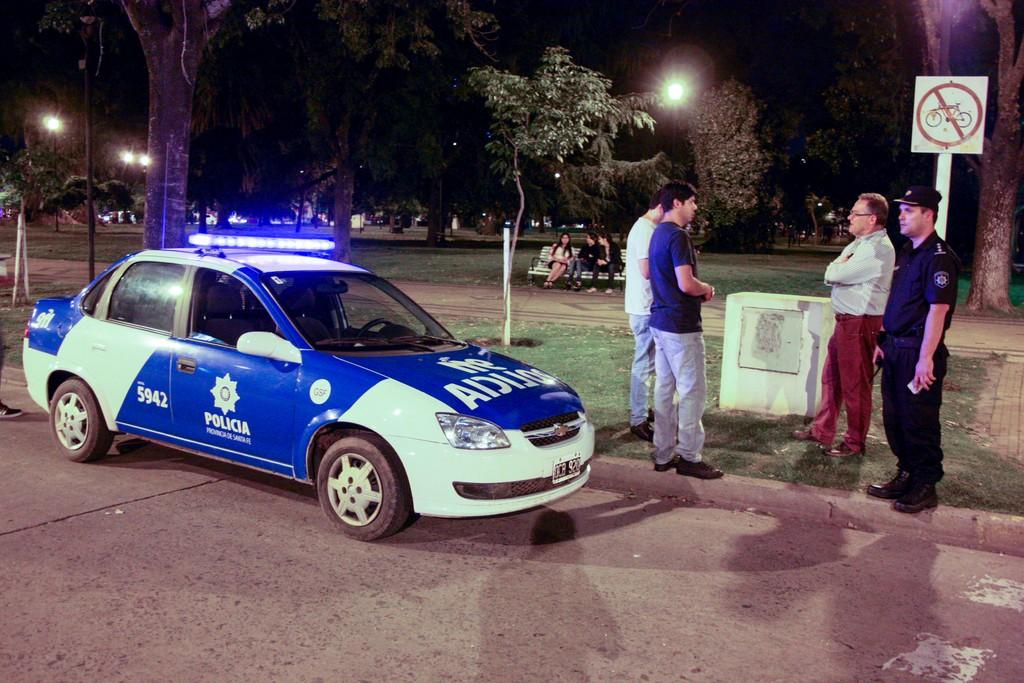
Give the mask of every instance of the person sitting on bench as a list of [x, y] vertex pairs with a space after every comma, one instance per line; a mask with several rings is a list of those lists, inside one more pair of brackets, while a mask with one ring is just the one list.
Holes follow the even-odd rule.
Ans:
[[600, 249], [600, 254], [593, 268], [591, 286], [587, 292], [596, 292], [598, 276], [602, 271], [608, 273], [608, 287], [604, 293], [612, 294], [615, 280], [615, 274], [621, 270], [623, 264], [622, 260], [621, 249], [610, 237], [607, 232], [603, 231], [598, 236], [598, 245]]

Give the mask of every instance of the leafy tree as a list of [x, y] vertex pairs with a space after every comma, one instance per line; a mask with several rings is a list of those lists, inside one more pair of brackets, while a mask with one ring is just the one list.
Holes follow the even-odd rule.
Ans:
[[503, 330], [503, 344], [509, 344], [511, 333], [510, 265], [514, 255], [525, 207], [525, 195], [522, 174], [523, 158], [543, 163], [562, 162], [572, 154], [580, 151], [597, 136], [602, 125], [653, 128], [653, 118], [634, 107], [635, 100], [617, 98], [610, 94], [611, 81], [603, 75], [574, 63], [566, 49], [558, 47], [545, 48], [534, 76], [521, 76], [489, 67], [470, 69], [469, 84], [481, 93], [492, 115], [494, 139], [485, 146], [495, 157], [491, 168], [508, 182], [515, 184], [519, 197], [518, 211], [514, 223], [504, 286], [505, 319]]
[[750, 88], [731, 79], [718, 87], [708, 91], [701, 97], [691, 135], [700, 187], [701, 213], [710, 230], [710, 244], [717, 247], [749, 248], [757, 242], [759, 229], [758, 212], [763, 201], [762, 190], [770, 161], [758, 132], [761, 107]]
[[483, 36], [492, 29], [492, 15], [473, 10], [469, 0], [384, 0], [349, 2], [330, 0], [296, 4], [289, 0], [267, 0], [268, 11], [258, 8], [248, 15], [254, 26], [282, 21], [289, 32], [290, 54], [308, 121], [311, 149], [326, 151], [325, 164], [335, 169], [334, 219], [335, 259], [351, 260], [350, 228], [358, 169], [372, 162], [375, 148], [389, 132], [380, 124], [405, 75], [421, 60], [435, 60], [439, 54], [437, 33], [444, 30], [481, 47]]
[[[1010, 0], [979, 0], [980, 6], [995, 24], [998, 40], [998, 59], [990, 80], [989, 103], [995, 102], [995, 118], [988, 123], [984, 154], [977, 159], [969, 161], [980, 177], [980, 199], [971, 286], [966, 306], [973, 310], [989, 309], [1007, 311], [1012, 309], [1009, 293], [1012, 234], [1017, 199], [1024, 175], [1024, 142], [1022, 138], [1021, 89], [1024, 78], [1024, 42], [1017, 21], [1020, 17], [1020, 4]], [[941, 1], [937, 0], [917, 0], [925, 26], [926, 44], [926, 65], [933, 74], [939, 72]]]
[[[617, 98], [621, 108], [617, 116], [598, 123], [595, 135], [583, 151], [573, 155], [566, 164], [559, 167], [561, 177], [558, 186], [563, 207], [567, 212], [580, 216], [587, 216], [605, 222], [612, 220], [625, 227], [634, 217], [635, 207], [645, 205], [653, 191], [668, 181], [672, 163], [667, 155], [660, 152], [648, 159], [633, 161], [616, 159], [614, 154], [616, 138], [623, 127], [623, 114], [628, 119], [647, 110], [656, 103], [657, 97], [651, 94], [640, 95], [625, 95]], [[654, 121], [648, 117], [637, 120], [638, 128], [652, 130]]]
[[101, 205], [106, 209], [119, 212], [122, 211], [129, 211], [133, 208], [135, 200], [131, 187], [122, 180], [112, 179], [98, 185], [98, 189]]

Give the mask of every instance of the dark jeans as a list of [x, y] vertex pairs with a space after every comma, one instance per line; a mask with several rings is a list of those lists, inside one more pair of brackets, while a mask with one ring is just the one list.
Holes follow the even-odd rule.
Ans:
[[939, 416], [942, 398], [943, 381], [947, 371], [948, 352], [944, 344], [939, 345], [933, 356], [935, 380], [929, 389], [913, 394], [907, 386], [913, 378], [919, 355], [919, 347], [912, 344], [899, 344], [907, 338], [898, 340], [888, 339], [883, 348], [882, 379], [883, 421], [888, 442], [898, 461], [899, 468], [909, 473], [914, 483], [934, 484], [943, 478], [940, 420]]
[[616, 272], [619, 267], [619, 265], [613, 262], [610, 262], [602, 266], [597, 265], [595, 262], [592, 268], [593, 272], [591, 283], [591, 288], [596, 288], [599, 275], [602, 271], [608, 273], [608, 288], [611, 289], [614, 285]]

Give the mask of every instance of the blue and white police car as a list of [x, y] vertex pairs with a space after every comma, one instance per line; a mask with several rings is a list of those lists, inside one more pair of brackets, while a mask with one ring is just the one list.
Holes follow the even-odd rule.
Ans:
[[583, 487], [589, 477], [595, 434], [579, 396], [558, 378], [520, 362], [457, 339], [396, 287], [365, 269], [314, 256], [244, 248], [143, 250], [114, 264], [76, 296], [39, 300], [29, 322], [24, 343], [24, 367], [31, 399], [48, 410], [55, 442], [65, 458], [82, 463], [106, 454], [116, 433], [124, 433], [314, 484], [324, 513], [346, 534], [364, 541], [397, 533], [415, 513], [445, 517], [473, 517], [518, 511], [554, 501]]

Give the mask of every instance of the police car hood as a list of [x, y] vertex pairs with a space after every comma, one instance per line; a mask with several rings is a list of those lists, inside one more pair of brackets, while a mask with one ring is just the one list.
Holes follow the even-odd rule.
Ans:
[[518, 429], [527, 422], [585, 410], [579, 396], [566, 384], [552, 375], [516, 360], [469, 344], [466, 348], [449, 352], [388, 356], [367, 356], [345, 355], [345, 361], [405, 384], [448, 404], [455, 412], [491, 421], [504, 429]]

